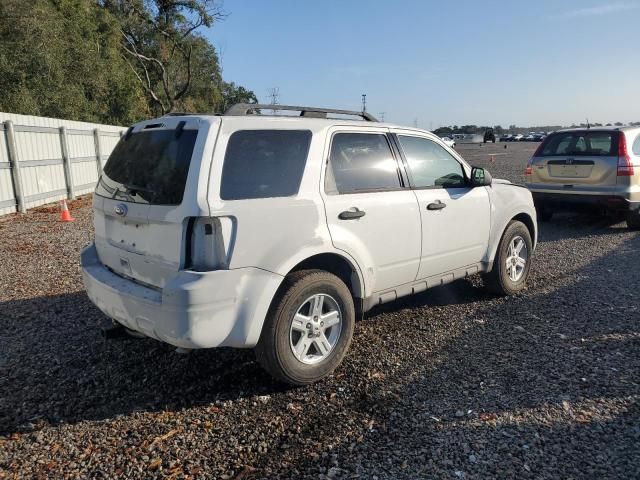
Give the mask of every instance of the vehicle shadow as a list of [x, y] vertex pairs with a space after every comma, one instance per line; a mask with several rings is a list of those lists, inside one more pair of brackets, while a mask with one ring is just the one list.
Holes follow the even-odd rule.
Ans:
[[609, 214], [607, 215], [596, 211], [592, 212], [556, 212], [550, 221], [542, 222], [538, 221], [539, 235], [539, 242], [548, 242], [572, 238], [580, 238], [590, 236], [615, 235], [629, 231], [623, 217]]
[[[548, 283], [544, 289], [530, 289], [523, 294], [501, 301], [449, 306], [446, 315], [439, 315], [436, 308], [416, 309], [413, 318], [405, 319], [406, 333], [396, 340], [378, 330], [374, 338], [384, 338], [383, 348], [395, 353], [391, 362], [371, 366], [352, 360], [345, 365], [346, 376], [357, 378], [379, 369], [341, 408], [348, 410], [343, 417], [360, 419], [365, 426], [353, 433], [330, 419], [315, 436], [331, 435], [346, 438], [340, 446], [330, 445], [319, 455], [326, 472], [333, 466], [363, 478], [376, 474], [384, 478], [414, 478], [418, 476], [462, 478], [547, 478], [550, 474], [578, 478], [632, 478], [640, 472], [640, 458], [636, 448], [640, 432], [636, 424], [640, 413], [638, 373], [640, 369], [640, 308], [635, 291], [628, 286], [640, 283], [640, 270], [626, 267], [640, 264], [640, 236], [634, 234], [604, 256], [577, 269], [572, 282], [561, 277]], [[440, 322], [440, 331], [458, 314], [457, 327], [433, 349], [421, 348], [416, 340], [432, 331], [431, 323]], [[405, 308], [396, 302], [372, 315], [368, 322], [382, 326], [396, 320], [393, 307]], [[311, 469], [313, 464], [300, 455], [300, 460], [290, 459], [293, 472]], [[361, 340], [350, 355], [353, 360], [367, 345]], [[402, 352], [411, 344], [411, 354]], [[368, 461], [358, 463], [364, 454]]]
[[[469, 457], [496, 465], [495, 477], [532, 478], [547, 467], [573, 475], [612, 477], [612, 469], [640, 463], [628, 450], [637, 444], [639, 346], [638, 303], [630, 286], [640, 284], [640, 270], [627, 267], [640, 264], [640, 236], [632, 234], [605, 255], [579, 267], [571, 278], [533, 278], [535, 287], [508, 299], [498, 299], [477, 288], [476, 279], [458, 282], [376, 308], [358, 325], [351, 352], [333, 377], [307, 390], [314, 402], [302, 397], [293, 411], [273, 405], [283, 417], [315, 418], [318, 400], [329, 403], [336, 415], [326, 415], [321, 422], [304, 422], [299, 436], [286, 431], [267, 453], [254, 456], [253, 467], [282, 464], [292, 473], [322, 467], [329, 469], [336, 454], [340, 467], [367, 477], [374, 472], [393, 471], [397, 479], [401, 462], [407, 461], [407, 470], [424, 468], [424, 473], [465, 471], [472, 476], [478, 466]], [[106, 419], [137, 412], [174, 411], [230, 400], [290, 391], [289, 387], [274, 382], [254, 361], [253, 352], [227, 349], [202, 350], [186, 356], [174, 355], [170, 346], [148, 339], [103, 340], [97, 327], [105, 318], [81, 291], [69, 294], [0, 303], [0, 434], [28, 431], [34, 426]], [[603, 471], [587, 471], [593, 465], [575, 463], [587, 456], [601, 459]], [[428, 338], [438, 332], [438, 342], [408, 342], [407, 338]], [[367, 456], [367, 464], [357, 465], [358, 451]], [[597, 404], [595, 415], [584, 405]], [[313, 437], [314, 443], [295, 443]]]
[[176, 354], [172, 346], [150, 339], [128, 337], [106, 340], [102, 337], [100, 326], [108, 323], [107, 319], [90, 301], [84, 291], [71, 294], [0, 303], [0, 431], [0, 435], [32, 429], [34, 424], [73, 423], [84, 420], [97, 420], [138, 411], [171, 410], [287, 390], [286, 386], [274, 382], [256, 363], [252, 351], [222, 348], [195, 351], [187, 355]]

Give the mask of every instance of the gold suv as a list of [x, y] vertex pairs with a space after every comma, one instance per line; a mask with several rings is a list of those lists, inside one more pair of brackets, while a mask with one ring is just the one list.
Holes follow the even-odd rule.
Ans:
[[554, 132], [543, 141], [529, 161], [525, 172], [526, 186], [531, 190], [538, 214], [538, 218], [543, 221], [549, 220], [555, 210], [585, 208], [620, 212], [624, 213], [629, 229], [640, 229], [640, 127], [635, 127], [570, 129]]

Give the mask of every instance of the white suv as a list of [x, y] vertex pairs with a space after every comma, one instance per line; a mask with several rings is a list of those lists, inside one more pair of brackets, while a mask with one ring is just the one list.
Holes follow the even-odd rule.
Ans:
[[[127, 131], [106, 164], [94, 197], [95, 243], [83, 250], [81, 257], [84, 284], [92, 301], [107, 315], [126, 328], [182, 348], [255, 347], [259, 361], [274, 377], [293, 384], [308, 384], [330, 374], [342, 360], [350, 344], [356, 317], [373, 306], [477, 273], [484, 273], [485, 283], [494, 291], [506, 295], [524, 289], [536, 240], [536, 215], [529, 190], [502, 180], [492, 180], [487, 171], [471, 167], [436, 136], [426, 131], [379, 123], [367, 113], [279, 106], [284, 111], [300, 111], [300, 116], [268, 116], [257, 114], [271, 106], [238, 104], [224, 115], [173, 115], [138, 123]], [[346, 120], [346, 115], [358, 115], [362, 119]]]

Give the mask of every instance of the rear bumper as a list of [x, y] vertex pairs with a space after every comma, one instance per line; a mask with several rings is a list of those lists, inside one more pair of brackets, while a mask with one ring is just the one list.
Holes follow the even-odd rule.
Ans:
[[205, 272], [179, 271], [170, 279], [163, 290], [147, 287], [113, 273], [100, 262], [93, 243], [81, 252], [81, 262], [83, 281], [89, 298], [105, 314], [126, 327], [158, 340], [183, 348], [205, 348], [222, 346], [241, 347], [252, 347], [257, 343], [270, 302], [282, 280], [282, 276], [256, 268], [246, 268]]
[[640, 210], [640, 202], [633, 202], [623, 196], [609, 195], [574, 194], [560, 193], [536, 192], [533, 190], [532, 195], [536, 207], [546, 207], [554, 209], [574, 210], [598, 208], [606, 210], [627, 212]]

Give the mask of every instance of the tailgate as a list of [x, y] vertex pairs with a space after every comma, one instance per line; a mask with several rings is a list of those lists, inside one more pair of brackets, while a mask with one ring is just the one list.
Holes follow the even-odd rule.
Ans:
[[209, 127], [218, 128], [219, 120], [202, 121], [192, 117], [163, 117], [163, 118], [141, 123], [129, 129], [112, 152], [98, 183], [94, 200], [95, 245], [100, 261], [113, 272], [152, 287], [162, 288], [184, 265], [186, 250], [187, 227], [191, 218], [209, 214], [206, 198], [206, 185], [210, 164], [201, 160], [211, 156], [211, 151], [205, 156], [205, 149], [214, 147], [207, 143]]
[[581, 131], [558, 132], [549, 136], [541, 146], [532, 160], [531, 183], [547, 183], [551, 184], [612, 186], [616, 185], [618, 157], [617, 152], [618, 132], [612, 131], [595, 131], [585, 130]]

